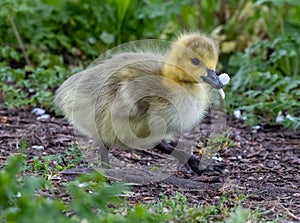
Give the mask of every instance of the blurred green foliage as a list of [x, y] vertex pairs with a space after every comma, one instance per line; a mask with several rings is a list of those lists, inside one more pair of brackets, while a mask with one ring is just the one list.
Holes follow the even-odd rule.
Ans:
[[18, 107], [26, 105], [32, 105], [43, 106], [49, 108], [52, 104], [53, 97], [53, 93], [58, 86], [72, 73], [66, 69], [62, 66], [55, 66], [52, 68], [47, 68], [39, 67], [35, 68], [29, 67], [25, 69], [19, 68], [15, 69], [8, 66], [1, 66], [2, 64], [0, 62], [0, 73], [2, 74], [0, 77], [0, 87], [5, 95], [5, 99], [7, 107]]
[[40, 177], [30, 176], [21, 176], [25, 161], [24, 156], [19, 154], [12, 156], [8, 159], [6, 167], [0, 171], [0, 222], [20, 222], [24, 223], [53, 222], [71, 223], [94, 222], [150, 223], [165, 222], [213, 222], [245, 222], [250, 221], [257, 222], [257, 217], [255, 212], [241, 208], [237, 203], [228, 214], [227, 208], [221, 204], [216, 206], [206, 205], [192, 208], [188, 206], [187, 199], [179, 193], [175, 194], [172, 198], [162, 197], [161, 201], [153, 204], [138, 204], [133, 207], [128, 205], [123, 205], [126, 201], [125, 197], [128, 192], [128, 186], [116, 183], [112, 184], [108, 184], [103, 176], [97, 172], [86, 175], [82, 175], [73, 181], [67, 183], [63, 189], [65, 193], [69, 194], [72, 198], [71, 202], [63, 202], [62, 199], [54, 198], [55, 191], [51, 182]]
[[[158, 0], [154, 1], [146, 0], [141, 1], [133, 0], [105, 0], [101, 1], [93, 0], [58, 0], [54, 1], [48, 0], [3, 0], [1, 3], [1, 14], [3, 19], [0, 25], [2, 30], [9, 31], [0, 35], [0, 41], [3, 43], [16, 44], [15, 35], [10, 28], [9, 18], [13, 18], [23, 40], [27, 43], [28, 53], [30, 56], [35, 53], [44, 52], [50, 52], [59, 55], [80, 58], [80, 59], [93, 58], [97, 57], [102, 52], [111, 47], [128, 41], [146, 38], [153, 38], [173, 36], [176, 31], [178, 32], [180, 28], [179, 23], [179, 17], [181, 10], [189, 4], [191, 9], [193, 4], [191, 0], [185, 0], [175, 3], [168, 1]], [[19, 59], [11, 52], [12, 59]], [[189, 20], [188, 16], [182, 20]]]
[[148, 211], [145, 207], [139, 206], [131, 209], [126, 218], [119, 213], [113, 214], [115, 210], [122, 202], [121, 194], [129, 190], [125, 185], [119, 184], [110, 185], [105, 182], [105, 178], [97, 172], [93, 174], [80, 176], [77, 180], [70, 183], [66, 187], [66, 191], [72, 195], [73, 199], [68, 207], [60, 200], [51, 198], [41, 195], [43, 191], [50, 194], [54, 192], [51, 183], [40, 177], [27, 176], [19, 178], [16, 177], [20, 172], [25, 159], [20, 155], [10, 156], [10, 158], [4, 170], [0, 172], [0, 222], [20, 222], [25, 223], [42, 222], [83, 222], [84, 220], [88, 222], [142, 222], [160, 222], [160, 217]]
[[170, 40], [179, 33], [185, 30], [199, 30], [212, 34], [220, 46], [220, 62], [218, 70], [227, 72], [232, 77], [231, 88], [226, 86], [229, 114], [236, 109], [241, 110], [248, 116], [246, 123], [252, 125], [263, 122], [274, 122], [279, 111], [283, 111], [295, 117], [292, 122], [288, 120], [284, 122], [286, 127], [299, 128], [299, 71], [300, 3], [296, 0], [254, 0], [250, 1], [244, 0], [239, 1], [235, 0], [222, 1], [196, 0], [171, 1], [161, 0], [50, 0], [1, 0], [0, 5], [0, 41], [1, 45], [0, 54], [0, 76], [1, 97], [9, 107], [32, 106], [44, 107], [48, 110], [53, 111], [52, 101], [55, 89], [68, 77], [72, 74], [83, 69], [94, 59], [106, 50], [120, 44], [130, 41], [148, 38], [156, 38]]
[[[284, 111], [285, 113], [300, 117], [300, 80], [299, 76], [300, 62], [300, 35], [296, 33], [289, 35], [283, 35], [276, 37], [273, 41], [262, 40], [257, 42], [246, 49], [245, 53], [237, 53], [230, 58], [230, 65], [239, 69], [231, 80], [231, 91], [228, 95], [228, 106], [231, 110], [238, 109], [245, 111], [247, 119], [246, 122], [251, 125], [256, 125], [260, 123], [262, 119], [270, 123], [274, 123], [279, 112]], [[295, 117], [294, 118], [285, 120], [284, 125], [295, 129], [300, 127], [300, 119]]]

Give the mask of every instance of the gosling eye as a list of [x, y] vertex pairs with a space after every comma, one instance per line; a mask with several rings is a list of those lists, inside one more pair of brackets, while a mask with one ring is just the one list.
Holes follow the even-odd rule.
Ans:
[[200, 64], [200, 60], [198, 58], [195, 58], [191, 59], [191, 62], [195, 65], [199, 65]]

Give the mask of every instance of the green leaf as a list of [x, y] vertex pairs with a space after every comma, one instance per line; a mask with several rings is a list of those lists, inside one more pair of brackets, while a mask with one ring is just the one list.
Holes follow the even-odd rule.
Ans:
[[120, 23], [124, 20], [125, 16], [131, 2], [131, 0], [114, 0], [117, 6], [117, 13], [118, 19]]
[[250, 214], [250, 212], [249, 210], [244, 208], [240, 206], [236, 207], [238, 208], [235, 208], [234, 212], [232, 212], [230, 213], [230, 217], [227, 219], [226, 219], [225, 223], [235, 223], [239, 222], [240, 223], [244, 223], [248, 222], [248, 218]]

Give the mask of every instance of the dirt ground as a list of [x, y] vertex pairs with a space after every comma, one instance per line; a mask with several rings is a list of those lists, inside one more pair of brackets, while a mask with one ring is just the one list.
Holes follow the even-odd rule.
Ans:
[[[133, 186], [134, 195], [128, 199], [133, 203], [140, 201], [150, 202], [158, 199], [162, 193], [172, 197], [177, 191], [185, 195], [191, 205], [208, 204], [220, 204], [222, 197], [228, 197], [224, 204], [230, 208], [236, 202], [240, 201], [244, 207], [248, 207], [254, 210], [258, 209], [265, 213], [264, 217], [269, 220], [274, 220], [281, 217], [291, 222], [300, 222], [300, 133], [286, 130], [279, 126], [272, 126], [266, 125], [258, 130], [245, 127], [237, 120], [228, 117], [227, 125], [231, 146], [225, 145], [220, 153], [221, 158], [227, 166], [222, 177], [206, 176], [197, 177], [186, 173], [182, 168], [173, 175], [178, 179], [186, 180], [184, 185], [179, 185], [170, 181], [156, 182], [144, 185]], [[38, 120], [36, 115], [32, 114], [29, 109], [20, 110], [9, 110], [1, 106], [0, 111], [0, 169], [4, 166], [8, 157], [19, 151], [21, 138], [29, 141], [28, 148], [25, 152], [29, 161], [35, 156], [47, 156], [53, 154], [64, 153], [74, 142], [74, 136], [72, 128], [65, 119], [52, 117], [48, 120]], [[143, 163], [155, 163], [166, 156], [155, 150], [147, 152], [128, 152], [118, 149], [113, 149], [112, 153], [128, 165], [143, 165]], [[61, 189], [63, 183], [69, 180], [68, 175], [56, 174], [52, 179], [55, 190], [55, 196], [67, 201], [71, 198]], [[205, 142], [208, 131], [209, 121], [204, 121], [192, 135], [186, 137], [194, 146], [201, 141]], [[45, 149], [33, 149], [33, 145], [43, 146]]]

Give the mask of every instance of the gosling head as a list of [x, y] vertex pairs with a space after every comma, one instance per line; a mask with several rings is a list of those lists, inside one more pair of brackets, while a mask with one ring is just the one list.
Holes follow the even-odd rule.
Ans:
[[216, 75], [215, 70], [218, 60], [218, 52], [214, 43], [210, 38], [204, 35], [198, 33], [182, 34], [172, 45], [167, 55], [166, 62], [164, 63], [162, 71], [164, 75], [170, 78], [179, 83], [201, 83], [205, 82], [209, 84], [213, 87], [219, 89], [223, 87], [223, 85], [218, 76]]

